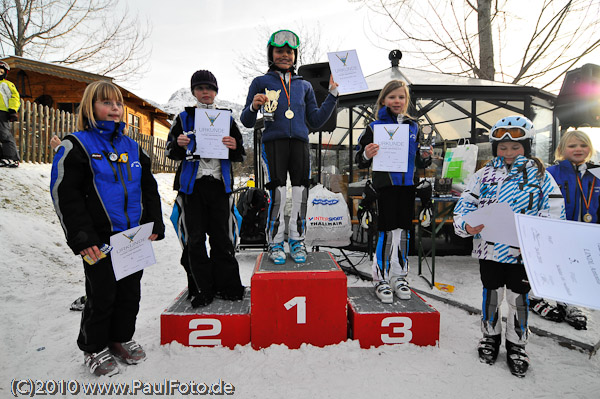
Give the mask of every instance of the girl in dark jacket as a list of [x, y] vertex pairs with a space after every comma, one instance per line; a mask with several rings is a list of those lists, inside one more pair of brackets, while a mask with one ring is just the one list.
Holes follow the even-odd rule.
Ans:
[[426, 167], [431, 163], [431, 150], [420, 154], [417, 136], [418, 132], [418, 123], [406, 114], [410, 100], [408, 88], [404, 81], [394, 80], [385, 85], [378, 98], [376, 112], [378, 119], [370, 124], [359, 139], [358, 151], [356, 155], [356, 162], [360, 168], [368, 168], [379, 151], [379, 145], [373, 142], [375, 124], [407, 124], [409, 133], [408, 167], [406, 172], [373, 171], [373, 185], [378, 193], [377, 207], [379, 216], [377, 221], [378, 235], [376, 254], [372, 267], [373, 280], [377, 297], [384, 303], [393, 303], [393, 292], [401, 299], [410, 299], [411, 293], [406, 277], [408, 273], [408, 249], [409, 233], [414, 215], [415, 197], [414, 182], [413, 182], [415, 166]]

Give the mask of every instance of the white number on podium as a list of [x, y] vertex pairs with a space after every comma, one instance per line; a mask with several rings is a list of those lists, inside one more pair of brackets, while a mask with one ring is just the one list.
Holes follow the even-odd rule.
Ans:
[[397, 334], [402, 334], [402, 336], [394, 337], [387, 334], [382, 334], [381, 337], [383, 343], [390, 344], [407, 343], [412, 340], [412, 332], [410, 329], [412, 326], [412, 319], [407, 317], [387, 317], [382, 320], [381, 325], [383, 327], [387, 327], [391, 326], [395, 324], [399, 324], [401, 326], [393, 326], [392, 333]]
[[[202, 319], [194, 319], [189, 321], [189, 329], [193, 331], [189, 335], [189, 346], [204, 346], [221, 345], [221, 339], [201, 339], [201, 337], [214, 337], [219, 335], [222, 330], [221, 320], [204, 318]], [[198, 330], [194, 330], [200, 326], [210, 326], [210, 329]]]
[[298, 296], [300, 297], [295, 297], [290, 300], [284, 304], [286, 310], [289, 310], [295, 306], [296, 306], [297, 310], [297, 324], [306, 324], [306, 297], [302, 296]]

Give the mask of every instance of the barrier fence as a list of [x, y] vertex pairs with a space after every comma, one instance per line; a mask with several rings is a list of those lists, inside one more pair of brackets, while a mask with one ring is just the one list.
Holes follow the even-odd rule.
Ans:
[[[67, 134], [77, 131], [77, 116], [67, 112], [58, 110], [39, 104], [22, 101], [18, 114], [18, 121], [11, 123], [11, 130], [16, 142], [20, 157], [22, 162], [43, 163], [52, 163], [54, 152], [50, 145], [50, 140], [54, 134], [62, 140]], [[170, 172], [175, 172], [179, 161], [174, 161], [166, 157], [166, 141], [155, 137], [134, 132], [125, 132], [128, 136], [135, 140], [150, 155], [153, 173]]]

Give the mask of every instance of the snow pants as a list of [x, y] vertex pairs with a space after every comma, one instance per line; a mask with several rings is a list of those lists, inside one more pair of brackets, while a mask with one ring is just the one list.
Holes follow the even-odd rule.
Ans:
[[480, 259], [480, 274], [483, 287], [483, 302], [482, 307], [481, 330], [485, 336], [500, 335], [502, 331], [501, 318], [501, 306], [505, 292], [508, 305], [508, 310], [506, 330], [506, 340], [518, 345], [526, 345], [529, 335], [528, 321], [530, 285], [523, 265], [502, 263], [489, 260]]
[[[244, 291], [239, 274], [239, 266], [235, 256], [236, 222], [233, 210], [233, 199], [230, 194], [226, 193], [223, 181], [209, 176], [205, 176], [195, 181], [193, 192], [183, 196], [184, 202], [184, 215], [187, 234], [187, 245], [188, 267], [199, 293], [206, 298], [212, 298], [218, 293], [228, 297], [241, 297]], [[210, 256], [206, 246], [206, 238], [208, 234], [210, 249]]]
[[265, 181], [270, 194], [271, 201], [269, 205], [267, 229], [267, 240], [268, 244], [283, 242], [285, 235], [285, 221], [286, 187], [288, 172], [292, 187], [292, 207], [290, 215], [288, 235], [290, 239], [301, 240], [305, 238], [308, 191], [310, 180], [310, 155], [308, 143], [297, 139], [280, 139], [262, 143], [262, 163], [266, 172]]
[[413, 186], [388, 186], [377, 190], [379, 196], [377, 200], [378, 216], [377, 225], [378, 231], [378, 238], [372, 268], [373, 283], [384, 280], [389, 282], [392, 277], [405, 277], [408, 273], [408, 258], [410, 231], [414, 214], [415, 192]]
[[87, 298], [81, 320], [79, 336], [77, 342], [80, 349], [85, 352], [94, 353], [101, 351], [111, 342], [126, 342], [132, 339], [135, 331], [136, 318], [138, 313], [141, 294], [140, 282], [144, 271], [137, 272], [118, 281], [115, 278], [110, 255], [93, 265], [89, 265], [84, 261], [84, 266], [86, 281], [86, 292]]
[[10, 130], [10, 126], [9, 122], [0, 120], [0, 159], [6, 159], [15, 161], [19, 161], [19, 156], [17, 150], [15, 140]]

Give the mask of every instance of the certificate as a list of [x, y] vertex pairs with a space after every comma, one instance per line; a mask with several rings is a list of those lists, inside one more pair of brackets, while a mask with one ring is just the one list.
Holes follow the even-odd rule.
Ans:
[[533, 291], [536, 296], [596, 309], [600, 309], [600, 226], [596, 224], [591, 224], [515, 214], [516, 225], [522, 254], [529, 281]]
[[198, 155], [202, 158], [225, 159], [229, 159], [229, 150], [222, 142], [223, 137], [229, 136], [231, 112], [229, 110], [211, 109], [205, 109], [197, 108], [195, 114], [195, 121], [194, 128], [196, 140], [196, 148], [193, 154]]
[[374, 135], [373, 142], [379, 145], [379, 150], [373, 159], [373, 171], [400, 172], [406, 172], [408, 168], [409, 140], [409, 124], [378, 124], [374, 126]]
[[338, 85], [338, 92], [342, 94], [367, 90], [368, 86], [363, 74], [358, 58], [356, 50], [348, 50], [328, 53], [329, 66], [334, 80]]
[[156, 263], [155, 256], [153, 251], [152, 242], [148, 239], [151, 236], [154, 222], [151, 222], [114, 235], [110, 237], [110, 245], [114, 248], [111, 252], [111, 258], [115, 277], [117, 281]]
[[516, 230], [513, 211], [508, 203], [503, 202], [501, 203], [494, 203], [466, 214], [463, 218], [466, 223], [473, 227], [483, 224], [485, 226], [480, 234], [482, 240], [487, 241], [510, 245], [515, 247], [519, 246]]

